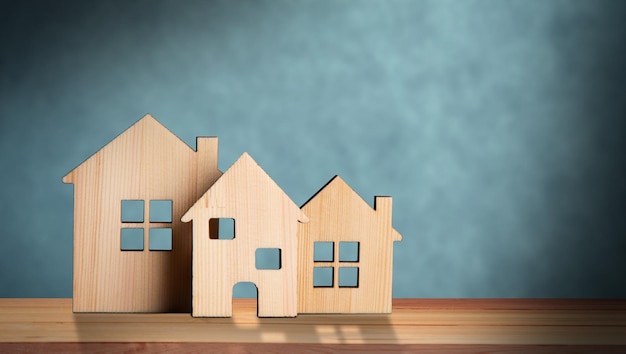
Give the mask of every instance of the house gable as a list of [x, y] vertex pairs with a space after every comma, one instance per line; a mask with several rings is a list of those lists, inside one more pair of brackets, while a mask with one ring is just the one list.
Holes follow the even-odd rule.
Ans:
[[[63, 183], [77, 183], [76, 175], [83, 170], [97, 167], [102, 159], [106, 156], [132, 157], [145, 160], [150, 160], [150, 156], [155, 156], [159, 154], [159, 150], [164, 151], [175, 149], [177, 153], [191, 154], [195, 151], [148, 113], [72, 170], [63, 177]], [[164, 148], [155, 150], [154, 148], [160, 146]]]
[[374, 208], [371, 208], [369, 204], [344, 181], [340, 176], [336, 175], [308, 200], [302, 205], [301, 210], [310, 209], [323, 207], [332, 209], [341, 208], [357, 214], [380, 218], [382, 222], [387, 221], [393, 241], [402, 241], [402, 236], [391, 226], [391, 197], [375, 196]]
[[[201, 209], [212, 209], [211, 215], [219, 215], [221, 211], [233, 205], [233, 201], [246, 200], [254, 200], [279, 205], [287, 212], [294, 212], [298, 222], [307, 222], [308, 218], [246, 151], [238, 159], [211, 187], [182, 217], [182, 222], [189, 222], [202, 214]], [[223, 197], [218, 198], [218, 194]]]

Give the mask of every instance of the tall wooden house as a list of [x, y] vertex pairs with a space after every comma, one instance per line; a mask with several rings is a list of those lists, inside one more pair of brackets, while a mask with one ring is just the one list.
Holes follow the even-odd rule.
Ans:
[[218, 169], [218, 140], [214, 137], [197, 137], [197, 152], [183, 142], [150, 115], [146, 115], [137, 122], [66, 175], [62, 182], [74, 184], [74, 233], [73, 310], [77, 312], [189, 312], [191, 308], [191, 226], [180, 221], [183, 214], [222, 174]]

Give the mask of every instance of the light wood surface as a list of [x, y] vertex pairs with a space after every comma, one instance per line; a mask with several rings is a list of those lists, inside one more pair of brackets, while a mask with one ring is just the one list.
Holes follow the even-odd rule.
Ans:
[[[239, 282], [251, 282], [256, 285], [259, 302], [258, 317], [293, 317], [297, 315], [297, 226], [299, 222], [308, 222], [307, 218], [298, 207], [248, 154], [244, 153], [199, 199], [182, 218], [183, 222], [193, 221], [193, 297], [192, 316], [197, 317], [227, 317], [232, 315], [232, 287]], [[219, 239], [211, 238], [209, 219], [225, 218], [234, 219], [235, 236], [231, 239]], [[256, 252], [260, 249], [274, 249], [280, 258], [280, 269], [256, 269]]]
[[[221, 174], [217, 167], [218, 159], [217, 138], [197, 138], [198, 152], [192, 149], [151, 116], [147, 115], [141, 119], [65, 176], [62, 182], [74, 184], [74, 263], [73, 284], [74, 312], [191, 312], [191, 226], [180, 221], [181, 216], [211, 185]], [[143, 250], [131, 251], [121, 251], [121, 229], [133, 228], [143, 232]], [[172, 200], [171, 222], [150, 222], [150, 200]], [[150, 250], [150, 233], [153, 228], [171, 229], [171, 251]], [[144, 218], [130, 222], [122, 222], [122, 200], [142, 200], [144, 207], [140, 211]]]
[[71, 312], [71, 299], [0, 299], [0, 350], [3, 343], [14, 342], [66, 343], [70, 342], [93, 343], [138, 343], [142, 342], [179, 343], [219, 343], [232, 345], [250, 343], [281, 343], [323, 345], [340, 344], [370, 345], [375, 348], [385, 345], [386, 351], [395, 351], [393, 346], [400, 348], [431, 348], [410, 346], [438, 345], [447, 348], [460, 345], [484, 348], [491, 346], [530, 346], [561, 345], [626, 346], [626, 300], [567, 300], [487, 299], [466, 300], [448, 299], [435, 300], [393, 299], [393, 314], [387, 315], [301, 315], [296, 318], [256, 318], [255, 299], [234, 299], [233, 318], [193, 318], [187, 314], [76, 314]]
[[[298, 313], [390, 313], [392, 309], [392, 287], [393, 247], [394, 241], [399, 241], [403, 238], [392, 226], [392, 197], [376, 197], [374, 210], [339, 176], [335, 176], [300, 209], [309, 217], [309, 222], [298, 225], [299, 254], [298, 259]], [[314, 271], [321, 268], [332, 271], [332, 283], [327, 287], [314, 286]], [[323, 261], [315, 261], [314, 252], [316, 242], [322, 242], [331, 247], [330, 258]], [[356, 282], [341, 284], [342, 270], [346, 269], [353, 271], [356, 275]], [[342, 259], [343, 245], [355, 246], [356, 252]]]

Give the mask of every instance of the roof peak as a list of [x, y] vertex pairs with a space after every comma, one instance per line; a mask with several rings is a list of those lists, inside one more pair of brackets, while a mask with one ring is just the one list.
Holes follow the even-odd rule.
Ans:
[[205, 198], [213, 190], [221, 188], [227, 183], [231, 183], [232, 179], [244, 184], [249, 180], [253, 181], [251, 189], [261, 186], [267, 186], [274, 192], [282, 194], [297, 211], [299, 215], [299, 222], [305, 222], [309, 221], [307, 217], [286, 193], [252, 157], [245, 151], [204, 194], [194, 204], [183, 216], [182, 221], [185, 222], [189, 221], [193, 218], [190, 213], [195, 209], [199, 202]]
[[110, 146], [130, 135], [132, 131], [142, 130], [147, 129], [147, 131], [152, 132], [160, 130], [165, 132], [173, 138], [172, 141], [176, 141], [185, 146], [191, 151], [193, 151], [193, 149], [170, 130], [150, 114], [147, 113], [132, 124], [106, 143], [106, 144], [92, 154], [75, 167], [63, 177], [63, 183], [73, 183], [72, 173], [83, 165], [95, 156], [99, 154]]
[[301, 205], [301, 209], [302, 208], [308, 204], [308, 203], [317, 198], [319, 194], [326, 190], [328, 190], [332, 187], [337, 186], [341, 186], [346, 187], [358, 196], [358, 192], [357, 194], [339, 175], [335, 175], [327, 182], [305, 202]]

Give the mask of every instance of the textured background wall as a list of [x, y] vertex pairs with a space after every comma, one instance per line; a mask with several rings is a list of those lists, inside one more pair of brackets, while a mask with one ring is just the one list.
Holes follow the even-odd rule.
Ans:
[[405, 237], [395, 248], [394, 297], [626, 297], [626, 63], [626, 3], [619, 1], [322, 1], [242, 1], [166, 2], [138, 1], [60, 2], [4, 1], [0, 6], [0, 208], [0, 297], [71, 297], [73, 187], [62, 184], [60, 178], [148, 111], [193, 147], [196, 135], [219, 135], [221, 166], [224, 170], [244, 151], [248, 151], [299, 205], [335, 174], [340, 174], [370, 204], [374, 195], [394, 195], [394, 225]]

